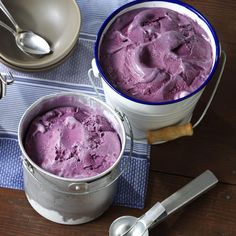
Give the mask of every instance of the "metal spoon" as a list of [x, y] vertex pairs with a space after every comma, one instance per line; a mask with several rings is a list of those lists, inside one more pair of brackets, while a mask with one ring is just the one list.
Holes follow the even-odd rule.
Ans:
[[149, 234], [148, 230], [154, 227], [165, 219], [170, 215], [175, 212], [179, 209], [192, 201], [204, 193], [215, 185], [219, 181], [211, 171], [207, 170], [204, 173], [197, 177], [189, 183], [166, 199], [160, 203], [156, 203], [153, 207], [142, 216], [138, 218], [131, 216], [123, 216], [115, 220], [111, 225], [109, 231], [109, 236], [148, 236]]
[[1, 0], [0, 1], [0, 7], [5, 14], [10, 20], [15, 27], [16, 28], [16, 32], [8, 26], [2, 22], [1, 21], [0, 25], [12, 33], [15, 37], [16, 43], [19, 48], [24, 52], [29, 54], [38, 55], [43, 55], [48, 54], [52, 51], [48, 43], [45, 39], [31, 31], [27, 31], [20, 28], [14, 19], [4, 5]]

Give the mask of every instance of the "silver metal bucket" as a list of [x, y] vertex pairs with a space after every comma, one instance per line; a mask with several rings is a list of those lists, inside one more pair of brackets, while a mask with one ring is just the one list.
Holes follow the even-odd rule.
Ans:
[[[130, 156], [125, 160], [125, 166], [121, 169], [121, 161], [124, 157], [123, 155], [126, 144], [126, 136], [123, 121], [127, 119], [117, 113], [103, 102], [95, 98], [79, 93], [60, 93], [42, 97], [30, 106], [23, 115], [19, 124], [18, 135], [19, 144], [22, 152], [24, 184], [25, 191], [28, 201], [35, 210], [44, 217], [57, 223], [66, 224], [80, 224], [91, 221], [101, 215], [112, 203], [117, 187], [117, 181], [123, 172], [128, 166], [132, 151], [133, 144], [131, 139]], [[57, 176], [46, 171], [41, 168], [36, 164], [32, 160], [25, 151], [24, 146], [24, 140], [25, 134], [30, 123], [35, 117], [47, 111], [60, 106], [77, 106], [82, 103], [91, 107], [99, 108], [103, 111], [103, 115], [109, 120], [119, 135], [121, 142], [121, 152], [116, 162], [108, 169], [102, 173], [92, 177], [80, 179], [71, 179]]]

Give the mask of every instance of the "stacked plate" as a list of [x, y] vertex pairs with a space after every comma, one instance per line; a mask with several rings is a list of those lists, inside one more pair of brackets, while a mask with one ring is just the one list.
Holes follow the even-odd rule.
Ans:
[[[49, 55], [38, 57], [29, 55], [24, 53], [17, 47], [14, 36], [7, 30], [1, 27], [0, 30], [0, 61], [6, 65], [17, 70], [30, 71], [37, 71], [49, 69], [58, 65], [64, 61], [73, 50], [76, 44], [79, 34], [81, 22], [81, 16], [79, 8], [75, 0], [23, 0], [19, 1], [3, 0], [2, 1], [11, 14], [22, 29], [30, 30], [45, 38], [49, 43], [53, 52]], [[1, 10], [0, 15], [0, 20], [7, 24], [15, 30], [13, 26]]]

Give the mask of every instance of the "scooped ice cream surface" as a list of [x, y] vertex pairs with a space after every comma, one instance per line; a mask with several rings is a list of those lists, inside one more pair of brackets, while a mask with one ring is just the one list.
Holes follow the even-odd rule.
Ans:
[[39, 116], [32, 121], [25, 139], [25, 148], [28, 155], [34, 162], [47, 171], [59, 176], [69, 178], [82, 178], [94, 176], [105, 171], [115, 163], [121, 151], [121, 143], [117, 133], [108, 120], [97, 111], [81, 104], [81, 107], [77, 108], [73, 107], [65, 107], [57, 108], [47, 112], [46, 114]]
[[105, 34], [100, 47], [100, 60], [103, 71], [108, 79], [117, 89], [134, 98], [144, 101], [155, 102], [159, 102], [177, 99], [183, 97], [192, 92], [202, 85], [207, 78], [211, 70], [213, 61], [212, 48], [206, 33], [197, 23], [188, 17], [171, 10], [163, 8], [142, 8], [127, 12], [120, 16], [114, 21]]

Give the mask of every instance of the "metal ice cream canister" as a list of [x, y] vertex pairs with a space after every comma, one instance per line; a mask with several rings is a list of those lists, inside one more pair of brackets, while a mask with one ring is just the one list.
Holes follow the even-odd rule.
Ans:
[[[217, 67], [220, 54], [220, 46], [218, 38], [213, 28], [206, 18], [202, 14], [192, 7], [182, 2], [173, 0], [157, 1], [153, 0], [149, 1], [141, 0], [134, 1], [122, 6], [111, 14], [102, 25], [98, 33], [94, 51], [95, 57], [92, 62], [92, 68], [88, 73], [91, 81], [93, 77], [101, 79], [105, 95], [107, 101], [112, 107], [119, 108], [129, 119], [133, 128], [134, 134], [134, 138], [139, 139], [145, 138], [145, 133], [149, 130], [153, 130], [173, 125], [186, 123], [190, 121], [192, 116], [193, 111], [207, 84], [209, 83]], [[147, 8], [154, 7], [161, 7], [176, 11], [189, 17], [195, 21], [204, 29], [208, 36], [212, 46], [213, 62], [210, 74], [206, 81], [195, 91], [182, 98], [164, 102], [149, 102], [141, 101], [124, 94], [115, 88], [103, 72], [100, 62], [100, 46], [105, 33], [117, 17], [131, 10], [141, 8]], [[215, 86], [215, 89], [210, 97], [209, 102], [203, 115], [204, 115], [212, 100], [219, 82], [221, 76], [219, 76]]]
[[[95, 98], [79, 93], [60, 93], [56, 94], [50, 95], [41, 98], [30, 106], [23, 115], [20, 121], [18, 131], [18, 140], [22, 152], [23, 166], [24, 187], [26, 196], [30, 204], [39, 214], [48, 219], [57, 223], [73, 225], [74, 224], [81, 224], [93, 220], [102, 214], [112, 203], [117, 187], [117, 182], [120, 176], [125, 169], [120, 168], [121, 161], [124, 157], [123, 153], [126, 145], [126, 137], [124, 125], [121, 119], [123, 118], [103, 102]], [[36, 116], [54, 108], [64, 106], [77, 106], [82, 103], [102, 110], [103, 114], [110, 122], [119, 135], [121, 142], [121, 152], [115, 163], [108, 169], [104, 172], [95, 176], [81, 179], [70, 179], [57, 176], [46, 171], [33, 162], [31, 158], [27, 154], [24, 148], [24, 140], [25, 134], [30, 123]], [[130, 156], [125, 162], [125, 168], [127, 166]], [[131, 147], [132, 150], [132, 142]]]

